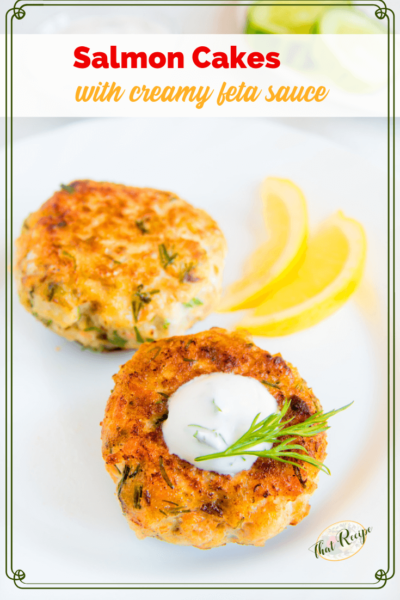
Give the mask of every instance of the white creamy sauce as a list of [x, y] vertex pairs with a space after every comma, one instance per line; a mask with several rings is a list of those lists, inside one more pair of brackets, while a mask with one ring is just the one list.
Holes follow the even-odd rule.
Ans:
[[[249, 428], [256, 415], [260, 413], [258, 421], [266, 418], [278, 409], [276, 400], [263, 384], [252, 378], [239, 375], [223, 373], [214, 373], [209, 375], [202, 375], [181, 386], [169, 399], [169, 416], [163, 424], [163, 435], [169, 451], [199, 468], [223, 474], [232, 475], [244, 470], [250, 469], [256, 460], [257, 456], [248, 455], [218, 458], [197, 462], [193, 459], [197, 457], [223, 451], [242, 436]], [[254, 446], [253, 450], [269, 450], [273, 444], [265, 443]]]

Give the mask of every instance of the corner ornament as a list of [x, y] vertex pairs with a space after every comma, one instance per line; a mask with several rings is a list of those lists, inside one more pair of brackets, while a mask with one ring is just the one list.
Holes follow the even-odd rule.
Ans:
[[20, 20], [24, 18], [26, 14], [26, 11], [22, 8], [18, 6], [17, 5], [20, 0], [16, 0], [16, 1], [12, 10], [13, 12], [13, 17], [14, 17], [19, 20]]
[[25, 579], [26, 575], [24, 571], [22, 570], [18, 570], [13, 573], [13, 579], [15, 585], [18, 581], [22, 582]]
[[382, 568], [375, 573], [375, 579], [376, 577], [377, 581], [381, 581], [384, 582], [382, 586], [380, 587], [384, 587], [386, 584], [388, 580], [387, 574]]
[[379, 19], [381, 20], [389, 16], [388, 15], [387, 13], [388, 11], [386, 4], [383, 0], [380, 0], [384, 6], [379, 8], [375, 11], [375, 16]]

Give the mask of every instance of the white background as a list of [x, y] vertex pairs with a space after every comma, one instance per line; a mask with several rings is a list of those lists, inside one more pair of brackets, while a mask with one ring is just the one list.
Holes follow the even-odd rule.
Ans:
[[[276, 146], [277, 157], [273, 159], [272, 165], [272, 155], [270, 155], [270, 159], [265, 162], [265, 169], [274, 169], [275, 173], [278, 165], [280, 165], [278, 174], [289, 175], [295, 178], [297, 182], [306, 187], [306, 193], [311, 195], [310, 199], [313, 200], [312, 218], [314, 223], [317, 217], [317, 221], [325, 216], [326, 208], [326, 198], [319, 204], [314, 202], [322, 189], [327, 194], [332, 195], [332, 185], [338, 186], [338, 189], [343, 189], [343, 195], [339, 194], [333, 197], [332, 203], [334, 208], [345, 207], [346, 198], [353, 197], [361, 202], [361, 211], [359, 215], [352, 213], [352, 216], [357, 216], [362, 220], [364, 219], [362, 207], [363, 198], [365, 198], [365, 209], [371, 210], [373, 203], [373, 199], [370, 195], [373, 189], [369, 183], [374, 181], [374, 174], [378, 169], [382, 174], [380, 181], [384, 183], [385, 155], [385, 138], [379, 126], [380, 124], [383, 128], [384, 123], [379, 123], [379, 120], [375, 120], [376, 134], [374, 140], [374, 153], [371, 153], [370, 160], [366, 161], [360, 158], [353, 158], [353, 165], [359, 165], [356, 179], [349, 178], [349, 175], [345, 176], [343, 172], [343, 167], [347, 159], [344, 148], [340, 153], [343, 154], [343, 162], [338, 163], [338, 154], [320, 154], [320, 150], [326, 147], [322, 137], [313, 138], [308, 134], [304, 139], [301, 135], [302, 142], [297, 141], [295, 130], [290, 126], [293, 120], [289, 118], [286, 122], [289, 127], [286, 133], [283, 131], [283, 139], [278, 142], [280, 143], [271, 145], [271, 139], [276, 139], [270, 136], [268, 144], [268, 136], [264, 138], [266, 141], [266, 147], [271, 149]], [[112, 160], [111, 163], [107, 157], [112, 158], [113, 153], [111, 149], [116, 148], [115, 144], [109, 144], [111, 141], [110, 134], [105, 135], [104, 142], [110, 141], [104, 145], [104, 150], [99, 152], [99, 142], [103, 139], [102, 135], [97, 141], [96, 135], [96, 131], [109, 131], [113, 129], [112, 122], [108, 125], [107, 120], [93, 120], [92, 122], [86, 121], [92, 128], [83, 135], [78, 130], [67, 128], [63, 131], [62, 129], [54, 129], [54, 136], [50, 138], [33, 137], [27, 139], [27, 143], [20, 147], [16, 146], [15, 154], [15, 158], [23, 159], [24, 164], [29, 164], [29, 157], [32, 156], [32, 163], [28, 170], [24, 169], [25, 177], [17, 177], [15, 193], [22, 203], [24, 208], [16, 206], [16, 211], [15, 225], [18, 228], [24, 212], [28, 211], [39, 203], [41, 198], [49, 194], [56, 184], [56, 182], [65, 175], [67, 179], [71, 177], [78, 171], [83, 173], [88, 167], [87, 152], [84, 150], [92, 147], [94, 153], [96, 151], [100, 161], [96, 168], [91, 161], [90, 173], [95, 177], [100, 178], [100, 172], [105, 174], [103, 170], [106, 167], [106, 173], [111, 176], [110, 168], [114, 169]], [[29, 339], [35, 339], [35, 336], [40, 336], [40, 341], [37, 337], [37, 348], [42, 347], [43, 343], [50, 341], [50, 345], [60, 343], [57, 338], [54, 342], [48, 339], [48, 332], [43, 328], [32, 320], [17, 304], [14, 310], [19, 311], [19, 322], [24, 323], [23, 327], [33, 328], [32, 332], [27, 334]], [[109, 524], [111, 517], [115, 525], [121, 532], [128, 545], [131, 533], [128, 529], [124, 535], [126, 527], [126, 523], [121, 523], [122, 519], [118, 513], [112, 493], [112, 485], [106, 486], [106, 477], [104, 477], [104, 485], [108, 488], [109, 496], [107, 496], [107, 491], [101, 496], [109, 505], [110, 514], [107, 518]], [[96, 423], [92, 425], [93, 410], [99, 414], [97, 420], [100, 420], [102, 410], [100, 405], [105, 404], [93, 398], [93, 402], [87, 407], [89, 412], [85, 409], [81, 414], [82, 423], [86, 423], [85, 428], [88, 427], [88, 437], [89, 448], [94, 444], [90, 440], [97, 439]], [[357, 140], [360, 122], [356, 119], [334, 119], [336, 127], [347, 131], [347, 140], [353, 138], [353, 143], [358, 144]], [[355, 557], [347, 562], [350, 570], [354, 568], [358, 572], [359, 566], [363, 565], [370, 555], [372, 562], [376, 561], [376, 548], [371, 545], [363, 549], [364, 555], [361, 552], [357, 561]], [[169, 175], [162, 170], [154, 173], [153, 178], [156, 177], [154, 185], [162, 186], [163, 183], [168, 187], [175, 187], [182, 178], [179, 174], [179, 169], [176, 173], [177, 179], [174, 184], [174, 169]], [[49, 505], [49, 522], [53, 523], [52, 528], [57, 522], [57, 512], [54, 512], [52, 506], [55, 499], [57, 505], [63, 506], [61, 491], [58, 484], [55, 489], [52, 488], [49, 498], [54, 500]], [[128, 167], [129, 160], [128, 158], [132, 153], [132, 149], [125, 155], [122, 148], [118, 148], [117, 156], [120, 158], [116, 162], [120, 165], [118, 173], [114, 173], [116, 180], [121, 180], [123, 169]], [[284, 344], [287, 349], [285, 353], [290, 352], [290, 357], [299, 367], [303, 373], [307, 363], [306, 356], [302, 358], [301, 353], [295, 358], [291, 358], [294, 354], [296, 350], [296, 343], [292, 344], [291, 350], [287, 345], [289, 341], [285, 340]], [[300, 528], [296, 528], [288, 532], [284, 535], [289, 535], [301, 554], [304, 544], [304, 540]], [[45, 486], [47, 478], [47, 466], [52, 473], [56, 465], [50, 461], [45, 466], [45, 470], [39, 471], [37, 475], [42, 482], [41, 487]], [[353, 512], [357, 512], [358, 517], [362, 522], [361, 515], [368, 515], [367, 503], [366, 500], [362, 501], [363, 496], [361, 494], [360, 499], [360, 505], [355, 508]], [[67, 500], [71, 493], [67, 491], [66, 502], [64, 510], [68, 508], [68, 513], [73, 513], [80, 510], [73, 498], [73, 493], [70, 500]], [[230, 255], [231, 259], [228, 263], [227, 268], [227, 276], [229, 280], [234, 275], [232, 271], [232, 265], [236, 261], [232, 261], [232, 252], [236, 251], [231, 238], [229, 243], [231, 250]], [[55, 357], [68, 358], [70, 353], [73, 361], [74, 350], [70, 348], [70, 344], [66, 343], [65, 349], [63, 348], [59, 355], [55, 354]], [[97, 459], [97, 444], [96, 442], [90, 451], [93, 456], [93, 464], [97, 465], [100, 469], [99, 474], [100, 480], [103, 481], [101, 466]], [[65, 424], [68, 429], [68, 436], [75, 436], [77, 433], [80, 440], [79, 429], [71, 428], [67, 411]], [[190, 172], [185, 175], [187, 189], [183, 188], [183, 193], [187, 196], [190, 192], [192, 198], [193, 191], [190, 183], [191, 179]], [[220, 223], [224, 223], [224, 211], [220, 214], [214, 211], [220, 210], [216, 206], [208, 209], [217, 219]], [[35, 481], [30, 479], [29, 488], [32, 494], [32, 502], [37, 495]], [[32, 393], [32, 399], [35, 396], [34, 391], [40, 383], [35, 381], [35, 373], [33, 372], [28, 377], [34, 387]], [[318, 507], [318, 498], [323, 499], [324, 486], [326, 490], [326, 483], [322, 482], [319, 498], [317, 494], [313, 505]], [[275, 343], [275, 347], [271, 347], [268, 341], [267, 345], [273, 352], [283, 348], [283, 342]], [[138, 183], [142, 185], [148, 180], [149, 174], [139, 176]], [[76, 139], [80, 140], [79, 150], [76, 147], [76, 157], [73, 157], [74, 152], [71, 153], [68, 149], [74, 149]], [[17, 389], [22, 385], [27, 389], [24, 379], [20, 377], [17, 380]], [[20, 129], [20, 133], [23, 132], [25, 120], [18, 120], [18, 126]], [[376, 193], [372, 196], [377, 199], [377, 205], [382, 195], [378, 188]], [[56, 557], [59, 552], [59, 542], [54, 539]], [[318, 562], [318, 566], [325, 571], [332, 566], [330, 563], [325, 564], [322, 568]], [[68, 451], [68, 443], [66, 438], [60, 445]], [[171, 131], [169, 135], [166, 133], [168, 139], [170, 138], [174, 127], [174, 121], [170, 121]], [[100, 357], [93, 356], [85, 357], [86, 360], [90, 360], [91, 363]], [[68, 569], [68, 551], [65, 557], [66, 563], [60, 567]], [[382, 485], [374, 474], [373, 480], [378, 487]], [[210, 172], [216, 172], [215, 167], [215, 163], [210, 163]], [[194, 197], [195, 204], [200, 204], [202, 196], [200, 194], [197, 199]], [[23, 554], [21, 554], [21, 544], [19, 544], [18, 558], [23, 559]], [[84, 577], [86, 569], [85, 568], [86, 560], [82, 566], [82, 577]], [[53, 347], [49, 347], [50, 357], [54, 357], [54, 351]], [[311, 165], [320, 165], [315, 171], [308, 168]], [[32, 559], [32, 547], [24, 562], [26, 565], [29, 555]], [[328, 127], [330, 120], [322, 120], [321, 123]], [[19, 513], [18, 523], [23, 522], [23, 514]], [[279, 549], [285, 541], [282, 537], [278, 542]], [[90, 518], [90, 522], [96, 522], [95, 512]], [[38, 558], [42, 552], [40, 543], [38, 543]], [[28, 519], [27, 530], [32, 530], [32, 525]], [[345, 181], [348, 181], [351, 186], [351, 191], [347, 189]], [[71, 484], [76, 485], [75, 477], [71, 476]], [[242, 253], [242, 248], [237, 253], [233, 255], [240, 257]], [[330, 184], [325, 180], [328, 173], [331, 180]], [[201, 323], [200, 329], [207, 326], [207, 323]], [[317, 153], [318, 157], [311, 158], [313, 152]], [[193, 175], [195, 175], [196, 170], [194, 165], [192, 165]], [[23, 533], [20, 529], [18, 535], [20, 540]], [[127, 139], [134, 139], [134, 135], [130, 134]], [[333, 329], [330, 335], [327, 330], [328, 339], [330, 339], [333, 332]], [[20, 401], [27, 402], [23, 398], [20, 393]], [[48, 538], [48, 533], [44, 531], [43, 536]], [[258, 131], [264, 131], [260, 124]], [[119, 126], [114, 125], [114, 129], [119, 130]], [[192, 591], [187, 593], [191, 595], [197, 593]], [[20, 455], [20, 460], [25, 461], [24, 457]], [[117, 357], [115, 367], [119, 366]], [[61, 362], [58, 368], [56, 365], [57, 373], [61, 366]], [[361, 351], [354, 350], [359, 356]], [[357, 179], [361, 179], [358, 187], [357, 183]], [[329, 328], [329, 319], [325, 325]], [[29, 360], [29, 354], [27, 354], [25, 360]], [[40, 570], [40, 561], [36, 567]], [[373, 250], [371, 256], [372, 259], [375, 254]], [[203, 592], [212, 595], [214, 592]], [[259, 135], [251, 139], [259, 139]], [[132, 170], [132, 178], [136, 171]], [[357, 431], [357, 435], [359, 439], [360, 431]], [[93, 569], [95, 565], [91, 564], [90, 568]], [[261, 170], [264, 173], [264, 163]], [[291, 555], [289, 560], [293, 560], [293, 555]], [[69, 509], [68, 502], [72, 502]], [[114, 531], [110, 536], [114, 538]], [[244, 153], [247, 157], [248, 150]], [[101, 169], [97, 174], [96, 169]], [[209, 322], [208, 326], [215, 323]], [[307, 371], [304, 375], [308, 378]], [[311, 380], [316, 380], [314, 375]], [[140, 172], [136, 173], [136, 179]], [[54, 372], [54, 366], [50, 371]], [[60, 412], [62, 404], [59, 404]], [[356, 475], [356, 481], [360, 476]], [[204, 560], [202, 556], [198, 560]], [[255, 595], [258, 592], [250, 592]], [[228, 226], [223, 224], [224, 229]], [[41, 534], [37, 531], [36, 536]], [[335, 176], [336, 169], [338, 177]], [[143, 176], [148, 178], [142, 180]], [[367, 498], [371, 499], [369, 493]], [[321, 335], [324, 335], [321, 328]], [[365, 446], [365, 439], [362, 444]], [[379, 532], [376, 538], [379, 539]], [[184, 123], [180, 119], [179, 123]], [[378, 131], [382, 134], [378, 136]], [[126, 162], [118, 163], [122, 160]], [[41, 368], [40, 363], [37, 368]], [[352, 489], [349, 481], [348, 485]], [[379, 500], [383, 497], [379, 495]], [[146, 592], [136, 592], [141, 594]], [[85, 594], [92, 593], [87, 591]], [[345, 497], [342, 501], [345, 503]], [[75, 564], [75, 573], [77, 568]], [[285, 592], [279, 592], [281, 595]], [[313, 119], [314, 122], [319, 120]], [[161, 137], [160, 141], [165, 138]], [[324, 189], [327, 184], [328, 188]], [[356, 492], [353, 490], [352, 495]], [[173, 592], [176, 593], [184, 593], [182, 592]], [[343, 148], [342, 144], [339, 148]], [[57, 153], [53, 151], [57, 149]], [[285, 153], [287, 156], [285, 161]], [[229, 228], [225, 230], [229, 232]], [[291, 548], [295, 547], [291, 544]], [[217, 592], [220, 594], [225, 592]], [[183, 183], [178, 184], [183, 186]], [[314, 188], [314, 193], [311, 192]], [[354, 479], [351, 476], [350, 480]], [[323, 514], [321, 516], [323, 521]], [[117, 592], [119, 594], [124, 592]], [[146, 151], [144, 147], [143, 151]], [[33, 415], [36, 411], [34, 410]]]
[[[384, 119], [301, 119], [292, 119], [284, 124], [296, 130], [316, 134], [327, 140], [334, 140], [341, 143], [343, 147], [356, 152], [361, 157], [367, 158], [373, 163], [378, 152], [380, 156], [385, 152], [386, 124]], [[375, 592], [357, 591], [283, 591], [182, 591], [165, 592], [141, 591], [46, 591], [28, 591], [29, 595], [35, 598], [41, 598], [46, 594], [51, 598], [96, 598], [135, 597], [143, 598], [166, 597], [173, 598], [177, 597], [204, 598], [205, 593], [208, 597], [242, 599], [244, 594], [258, 598], [290, 598], [295, 594], [297, 598], [307, 598], [311, 595], [327, 598], [337, 598], [339, 593], [344, 600], [355, 598], [365, 598], [366, 594]], [[186, 14], [186, 21], [178, 15], [178, 9], [173, 16], [171, 12], [161, 8], [160, 12], [164, 25], [186, 31], [215, 31], [217, 22], [221, 27], [229, 27], [229, 31], [233, 31], [236, 23], [229, 13], [228, 18], [221, 19], [222, 9], [218, 9], [211, 23], [204, 23], [195, 13], [197, 9], [184, 9], [180, 12]], [[15, 139], [23, 139], [45, 130], [62, 127], [72, 119], [17, 119], [15, 123]], [[29, 27], [40, 33], [45, 27], [53, 33], [58, 21], [65, 24], [65, 19], [55, 7], [45, 9], [38, 9], [30, 23], [21, 21], [20, 25], [30, 32]], [[391, 582], [382, 590], [376, 592], [379, 596], [390, 600], [398, 597], [399, 587], [395, 580]], [[3, 577], [1, 584], [5, 598], [19, 597], [22, 593]], [[393, 0], [388, 6], [396, 8], [397, 0]], [[285, 122], [281, 118], [277, 122]]]

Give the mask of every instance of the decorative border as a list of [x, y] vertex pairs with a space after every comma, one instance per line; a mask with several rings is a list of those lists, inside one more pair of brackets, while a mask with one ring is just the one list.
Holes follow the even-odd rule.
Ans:
[[[27, 583], [25, 571], [13, 567], [13, 556], [13, 381], [12, 359], [13, 353], [13, 252], [12, 239], [13, 217], [13, 36], [14, 20], [24, 19], [28, 8], [39, 6], [190, 6], [238, 6], [237, 2], [224, 1], [216, 2], [209, 0], [165, 2], [161, 1], [100, 0], [43, 0], [39, 3], [34, 0], [16, 0], [15, 5], [5, 13], [5, 197], [6, 230], [5, 267], [5, 415], [5, 473], [6, 477], [5, 510], [5, 574], [20, 589], [181, 589], [317, 589], [321, 590], [330, 589], [382, 589], [395, 574], [395, 375], [394, 367], [395, 353], [395, 204], [395, 172], [394, 168], [395, 142], [395, 14], [383, 0], [352, 1], [355, 6], [376, 7], [375, 16], [381, 20], [386, 19], [388, 27], [387, 49], [388, 55], [387, 120], [387, 145], [388, 157], [387, 174], [388, 196], [387, 202], [388, 214], [388, 349], [388, 447], [388, 565], [386, 570], [380, 569], [375, 574], [376, 582], [347, 584], [335, 583], [300, 583], [231, 584], [227, 583], [217, 584], [194, 583], [190, 584], [158, 584], [134, 583], [130, 584], [98, 583]], [[312, 1], [287, 4], [283, 0], [272, 2], [260, 0], [260, 4], [268, 6], [338, 6], [349, 5], [345, 0], [334, 0], [330, 2]], [[243, 6], [252, 6], [254, 1], [242, 0], [238, 3]]]

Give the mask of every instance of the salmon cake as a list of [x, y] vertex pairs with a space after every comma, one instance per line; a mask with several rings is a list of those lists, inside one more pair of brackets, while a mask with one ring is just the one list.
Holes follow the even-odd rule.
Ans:
[[15, 271], [19, 296], [24, 307], [47, 327], [67, 339], [99, 352], [123, 349], [136, 349], [143, 343], [183, 333], [213, 310], [220, 296], [226, 244], [223, 234], [215, 221], [203, 210], [193, 207], [174, 193], [148, 188], [140, 188], [111, 183], [82, 180], [63, 185], [40, 209], [28, 216], [23, 225], [21, 235], [16, 241]]
[[[290, 525], [296, 525], [309, 513], [309, 498], [317, 487], [319, 468], [298, 459], [293, 466], [270, 458], [258, 457], [250, 468], [231, 475], [200, 468], [170, 452], [162, 431], [169, 418], [169, 399], [182, 386], [202, 376], [218, 373], [234, 374], [255, 380], [266, 386], [281, 409], [286, 399], [290, 400], [290, 406], [285, 418], [291, 419], [291, 425], [300, 423], [321, 409], [320, 403], [296, 369], [279, 355], [273, 355], [259, 348], [241, 332], [228, 333], [225, 329], [214, 328], [194, 335], [172, 337], [152, 344], [147, 343], [114, 375], [115, 387], [108, 401], [102, 426], [102, 452], [106, 468], [116, 485], [116, 493], [124, 515], [138, 538], [153, 537], [167, 542], [207, 549], [231, 543], [260, 546]], [[312, 437], [295, 439], [310, 456], [322, 462], [326, 456], [326, 432], [321, 432]]]

